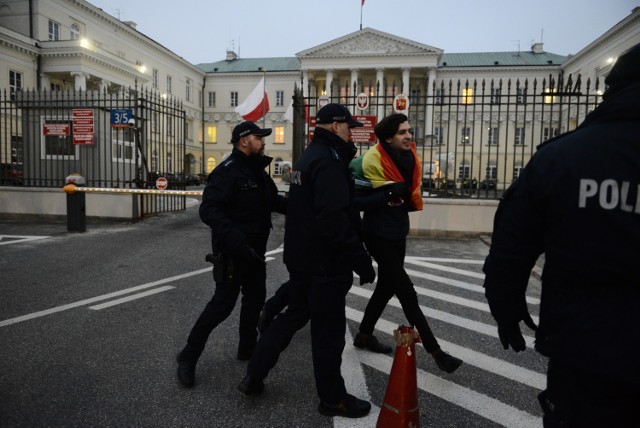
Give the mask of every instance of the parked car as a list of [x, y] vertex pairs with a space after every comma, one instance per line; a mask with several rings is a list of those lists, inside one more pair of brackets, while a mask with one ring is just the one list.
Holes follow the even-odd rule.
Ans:
[[15, 163], [4, 163], [0, 164], [0, 184], [5, 185], [21, 185], [24, 183], [23, 168], [23, 164], [13, 162]]
[[187, 186], [197, 186], [201, 184], [201, 181], [199, 176], [195, 174], [191, 174], [189, 173], [185, 174], [181, 173], [176, 174], [178, 182], [182, 182]]
[[496, 190], [497, 188], [497, 180], [495, 179], [485, 179], [480, 182], [480, 189], [485, 190]]

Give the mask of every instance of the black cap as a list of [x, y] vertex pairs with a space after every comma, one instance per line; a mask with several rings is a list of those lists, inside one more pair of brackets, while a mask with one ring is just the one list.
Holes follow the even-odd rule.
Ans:
[[623, 85], [633, 81], [640, 81], [640, 44], [637, 44], [621, 54], [605, 80], [605, 83], [611, 87]]
[[345, 122], [349, 123], [349, 127], [351, 128], [364, 126], [364, 124], [353, 119], [352, 115], [346, 107], [340, 104], [334, 103], [330, 103], [321, 108], [317, 113], [316, 118], [316, 124], [330, 124], [334, 122], [342, 123]]
[[245, 121], [235, 126], [232, 132], [232, 137], [231, 142], [235, 144], [243, 137], [250, 135], [267, 136], [272, 133], [272, 129], [268, 128], [261, 129], [251, 121]]

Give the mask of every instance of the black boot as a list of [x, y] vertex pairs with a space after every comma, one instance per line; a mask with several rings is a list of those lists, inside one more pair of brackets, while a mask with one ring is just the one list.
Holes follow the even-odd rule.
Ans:
[[328, 405], [321, 401], [318, 408], [319, 413], [326, 416], [339, 416], [351, 418], [358, 418], [366, 416], [370, 412], [371, 406], [369, 402], [348, 394], [346, 398], [336, 405]]
[[461, 365], [463, 361], [459, 359], [448, 354], [440, 349], [439, 349], [431, 354], [439, 368], [447, 373], [451, 373], [455, 371]]
[[377, 353], [388, 354], [392, 352], [392, 348], [390, 346], [380, 343], [377, 338], [373, 335], [369, 335], [361, 333], [358, 333], [353, 342], [354, 346], [358, 348], [365, 349], [365, 348], [373, 352]]
[[264, 382], [260, 379], [254, 378], [249, 375], [246, 375], [242, 382], [238, 385], [238, 389], [242, 392], [247, 395], [258, 394], [262, 392], [264, 388]]
[[178, 354], [177, 359], [178, 366], [177, 371], [177, 376], [180, 383], [186, 388], [193, 388], [195, 381], [195, 370], [196, 362], [184, 359], [181, 359], [181, 354]]

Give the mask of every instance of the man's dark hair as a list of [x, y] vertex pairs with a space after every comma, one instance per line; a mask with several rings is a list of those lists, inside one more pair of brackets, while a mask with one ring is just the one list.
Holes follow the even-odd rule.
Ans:
[[399, 113], [395, 113], [385, 117], [378, 123], [374, 129], [375, 134], [379, 141], [384, 142], [389, 138], [391, 138], [395, 135], [399, 128], [400, 124], [408, 121], [408, 117], [404, 114]]

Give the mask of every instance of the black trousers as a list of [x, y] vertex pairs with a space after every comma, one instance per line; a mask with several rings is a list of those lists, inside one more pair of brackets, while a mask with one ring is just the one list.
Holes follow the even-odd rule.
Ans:
[[209, 336], [214, 329], [231, 314], [236, 304], [240, 292], [242, 292], [239, 328], [239, 343], [238, 348], [239, 352], [250, 352], [255, 346], [257, 339], [257, 325], [259, 314], [264, 304], [266, 295], [266, 266], [259, 264], [246, 265], [234, 259], [233, 275], [225, 275], [224, 281], [218, 281], [212, 298], [207, 304], [192, 329], [187, 341], [187, 345], [180, 355], [180, 359], [196, 362], [203, 351]]
[[417, 329], [426, 350], [430, 353], [441, 349], [428, 324], [426, 319], [419, 306], [417, 295], [410, 278], [404, 269], [404, 261], [406, 250], [406, 240], [388, 240], [369, 235], [365, 239], [365, 243], [370, 253], [378, 265], [378, 277], [374, 292], [367, 305], [359, 330], [362, 334], [372, 334], [377, 322], [391, 298], [395, 295], [400, 302], [404, 313], [409, 323]]
[[287, 281], [280, 286], [276, 291], [272, 297], [271, 297], [265, 302], [264, 309], [265, 312], [273, 317], [280, 313], [289, 303], [290, 296], [291, 292], [291, 281]]
[[351, 286], [353, 278], [351, 272], [335, 276], [316, 276], [294, 272], [290, 272], [289, 301], [286, 311], [278, 315], [261, 336], [248, 365], [248, 374], [254, 378], [264, 379], [275, 365], [281, 352], [285, 350], [295, 333], [311, 321], [312, 355], [317, 393], [321, 400], [329, 405], [337, 404], [346, 397], [346, 390], [341, 372], [342, 354], [345, 344], [346, 317], [345, 312], [345, 296]]
[[[587, 373], [573, 368], [552, 358], [549, 362], [547, 374], [547, 389], [539, 395], [539, 400], [544, 412], [543, 421], [544, 428], [571, 428], [578, 427], [582, 428], [611, 427], [622, 428], [638, 426], [637, 408], [640, 401], [640, 385], [636, 383], [607, 380], [600, 378], [592, 373]], [[600, 364], [624, 364], [617, 361], [601, 361]]]

